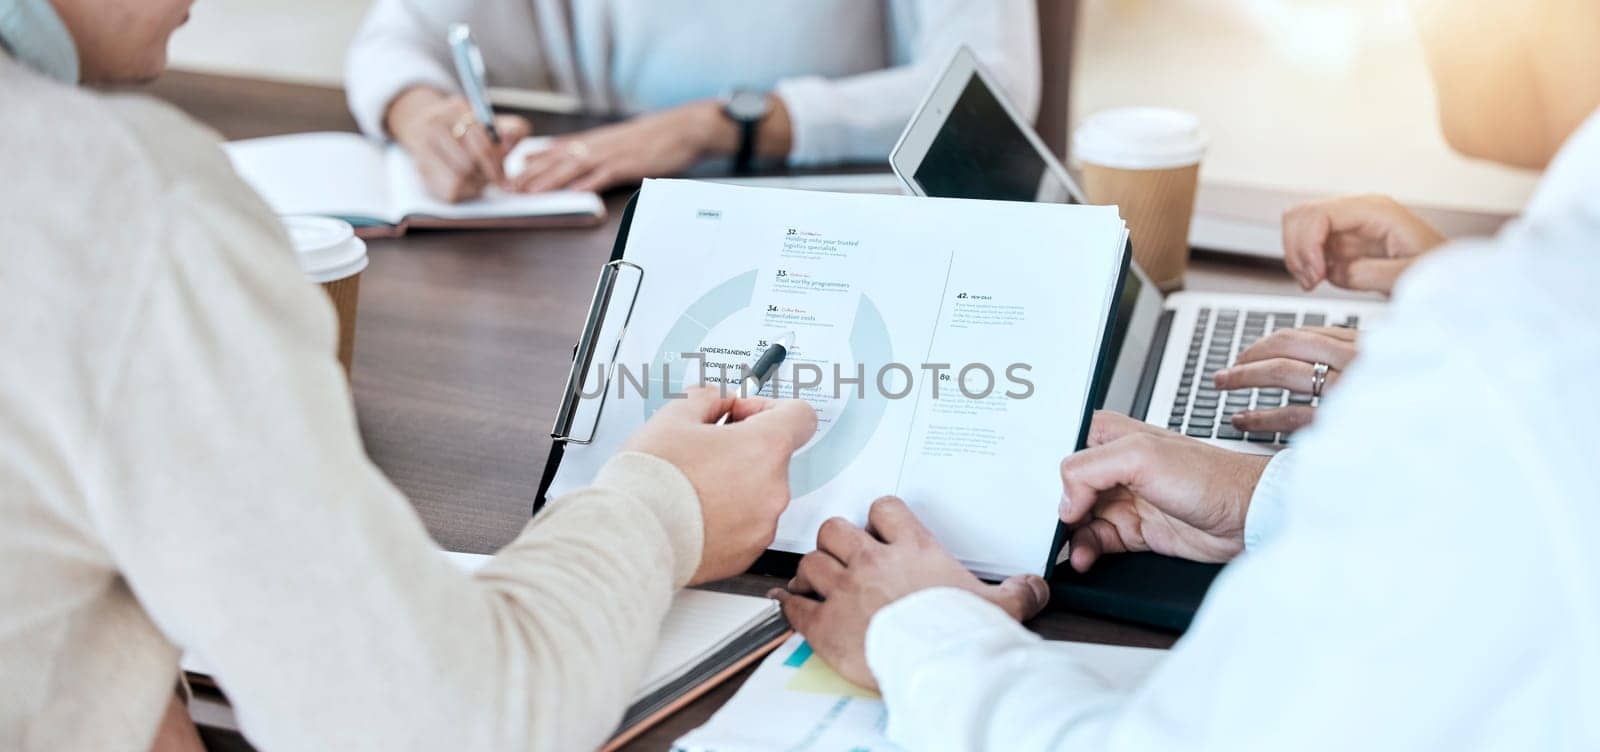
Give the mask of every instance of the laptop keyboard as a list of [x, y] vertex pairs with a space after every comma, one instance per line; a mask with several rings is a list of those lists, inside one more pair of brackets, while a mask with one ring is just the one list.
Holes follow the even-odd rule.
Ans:
[[1310, 394], [1271, 388], [1226, 391], [1216, 389], [1212, 376], [1218, 371], [1232, 364], [1237, 355], [1266, 335], [1278, 330], [1300, 326], [1333, 326], [1358, 327], [1360, 318], [1352, 315], [1339, 322], [1331, 322], [1325, 313], [1200, 308], [1167, 428], [1191, 437], [1239, 440], [1265, 444], [1287, 445], [1290, 434], [1239, 431], [1232, 426], [1231, 418], [1239, 412], [1274, 408], [1292, 404], [1314, 405], [1316, 400]]

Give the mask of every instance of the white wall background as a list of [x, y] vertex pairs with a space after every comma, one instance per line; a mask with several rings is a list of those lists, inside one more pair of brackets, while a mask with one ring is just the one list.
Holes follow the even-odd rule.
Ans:
[[[1530, 192], [1534, 176], [1467, 160], [1449, 152], [1434, 122], [1432, 90], [1402, 0], [1083, 0], [1073, 111], [1080, 116], [1104, 107], [1128, 104], [1157, 104], [1186, 108], [1199, 114], [1214, 136], [1203, 174], [1210, 181], [1322, 193], [1379, 191], [1424, 204], [1513, 212]], [[171, 56], [175, 67], [332, 84], [340, 80], [344, 50], [367, 5], [367, 0], [204, 0], [193, 7], [191, 22], [174, 37]]]
[[1432, 86], [1403, 0], [1084, 0], [1072, 111], [1076, 118], [1108, 106], [1155, 103], [1197, 112], [1212, 134], [1212, 148], [1202, 169], [1205, 180], [1318, 193], [1384, 192], [1410, 202], [1511, 213], [1521, 208], [1537, 176], [1470, 160], [1450, 152], [1437, 127]]
[[345, 50], [371, 0], [198, 0], [192, 7], [190, 21], [174, 35], [169, 51], [171, 65], [178, 68], [259, 76], [292, 81], [337, 85], [341, 81]]

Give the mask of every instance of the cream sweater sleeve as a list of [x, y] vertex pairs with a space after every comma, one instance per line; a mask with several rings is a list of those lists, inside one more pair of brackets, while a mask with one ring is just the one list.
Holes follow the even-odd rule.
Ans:
[[245, 733], [261, 750], [574, 750], [596, 747], [611, 733], [645, 667], [675, 589], [684, 584], [700, 558], [701, 530], [696, 491], [677, 468], [646, 454], [621, 454], [605, 468], [594, 487], [555, 501], [475, 577], [460, 573], [440, 556], [409, 503], [365, 456], [343, 374], [334, 358], [334, 316], [322, 293], [303, 279], [273, 218], [238, 180], [176, 182], [159, 198], [153, 247], [127, 283], [141, 288], [99, 397], [85, 486], [91, 523], [144, 609], [175, 644], [206, 661], [232, 700]]

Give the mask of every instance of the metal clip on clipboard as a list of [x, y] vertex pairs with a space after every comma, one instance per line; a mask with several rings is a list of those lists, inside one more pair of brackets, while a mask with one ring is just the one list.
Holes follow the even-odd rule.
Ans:
[[[586, 445], [593, 442], [616, 366], [616, 359], [630, 323], [644, 280], [644, 269], [637, 264], [620, 259], [609, 262], [602, 268], [581, 337], [576, 347], [566, 386], [551, 434], [552, 440], [561, 443]], [[581, 400], [585, 377], [593, 363], [598, 343], [621, 271], [625, 267], [636, 270], [638, 277], [608, 359], [593, 424], [589, 426], [587, 435], [581, 438], [573, 435], [573, 426]]]

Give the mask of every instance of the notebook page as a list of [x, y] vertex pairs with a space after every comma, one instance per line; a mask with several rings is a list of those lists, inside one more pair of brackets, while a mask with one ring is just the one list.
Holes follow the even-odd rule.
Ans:
[[678, 593], [663, 624], [658, 645], [651, 658], [636, 698], [644, 696], [677, 677], [778, 610], [777, 602], [766, 598], [696, 590], [683, 590]]
[[391, 211], [385, 177], [385, 168], [380, 147], [358, 134], [327, 132], [295, 134], [228, 142], [223, 145], [236, 170], [266, 201], [277, 214], [309, 214], [373, 220], [395, 225], [401, 219]]
[[604, 205], [598, 195], [590, 192], [558, 191], [535, 194], [514, 194], [490, 186], [479, 198], [454, 204], [439, 200], [427, 192], [411, 157], [396, 145], [390, 145], [385, 155], [388, 186], [395, 214], [401, 217], [420, 216], [450, 220], [491, 219], [511, 219], [578, 215], [583, 216], [598, 216], [604, 213]]

